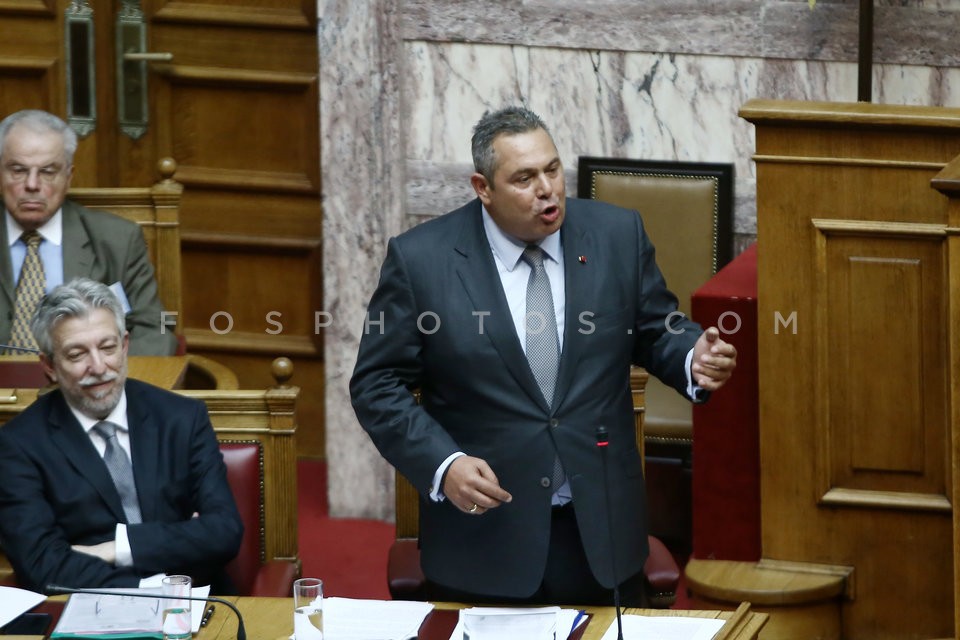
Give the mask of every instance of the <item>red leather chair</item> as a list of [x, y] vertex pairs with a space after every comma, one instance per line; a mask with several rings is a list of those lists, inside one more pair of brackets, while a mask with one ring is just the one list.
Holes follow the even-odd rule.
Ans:
[[285, 560], [275, 560], [264, 562], [265, 537], [264, 518], [264, 484], [262, 452], [260, 443], [253, 441], [221, 441], [220, 446], [227, 469], [228, 480], [245, 528], [244, 534], [237, 557], [227, 566], [227, 571], [241, 595], [277, 597], [289, 597], [292, 593], [292, 586], [299, 573], [296, 563]]
[[[396, 600], [428, 600], [429, 596], [426, 589], [426, 581], [420, 565], [420, 553], [417, 540], [409, 538], [396, 539], [388, 552], [388, 586], [392, 598]], [[655, 608], [668, 608], [676, 601], [676, 591], [680, 577], [679, 568], [670, 552], [659, 539], [649, 535], [650, 554], [644, 568], [647, 580], [649, 605]]]

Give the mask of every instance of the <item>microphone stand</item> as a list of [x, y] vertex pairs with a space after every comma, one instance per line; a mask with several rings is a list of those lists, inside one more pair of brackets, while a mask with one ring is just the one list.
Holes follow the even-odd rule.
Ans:
[[171, 595], [151, 593], [141, 593], [133, 591], [128, 591], [100, 589], [72, 588], [54, 584], [47, 584], [44, 591], [48, 594], [87, 594], [123, 596], [157, 599], [163, 599], [184, 600], [220, 603], [232, 610], [236, 616], [238, 621], [237, 640], [246, 640], [245, 628], [241, 614], [234, 604], [222, 598], [210, 596], [202, 597]]
[[604, 487], [610, 548], [611, 567], [614, 586], [613, 591], [618, 633], [617, 640], [623, 640], [623, 632], [620, 605], [619, 583], [615, 556], [612, 508], [610, 498], [610, 492], [607, 468], [607, 449], [609, 442], [607, 428], [599, 425], [596, 430], [596, 436], [597, 446], [600, 451], [602, 463]]

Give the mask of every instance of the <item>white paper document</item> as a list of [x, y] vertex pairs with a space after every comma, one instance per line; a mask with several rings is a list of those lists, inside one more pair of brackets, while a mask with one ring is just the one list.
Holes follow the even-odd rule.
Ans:
[[[724, 624], [726, 620], [709, 618], [657, 616], [621, 615], [624, 640], [711, 640]], [[616, 640], [618, 633], [617, 623], [615, 619], [603, 636], [601, 640]]]
[[373, 600], [330, 597], [323, 600], [324, 640], [408, 640], [417, 636], [420, 627], [426, 617], [433, 610], [433, 605], [427, 602]]
[[586, 619], [579, 610], [571, 609], [562, 609], [558, 607], [518, 608], [508, 607], [473, 607], [461, 610], [457, 624], [451, 635], [451, 640], [539, 640], [543, 638], [550, 640], [566, 640], [573, 629], [583, 623]]
[[0, 628], [20, 615], [28, 611], [40, 603], [46, 600], [46, 596], [32, 591], [12, 587], [0, 586]]
[[[199, 631], [204, 611], [210, 604], [205, 602], [195, 601], [191, 601], [191, 617], [192, 633], [196, 633]], [[210, 585], [199, 587], [195, 587], [191, 589], [191, 597], [208, 597], [210, 592]]]

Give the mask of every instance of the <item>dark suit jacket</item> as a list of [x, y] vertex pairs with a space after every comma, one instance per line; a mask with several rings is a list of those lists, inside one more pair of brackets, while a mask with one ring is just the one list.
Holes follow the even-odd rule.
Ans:
[[[608, 466], [619, 579], [641, 571], [647, 552], [645, 493], [641, 462], [635, 439], [629, 376], [630, 363], [639, 364], [680, 391], [687, 386], [683, 360], [701, 332], [699, 326], [685, 319], [673, 325], [677, 335], [667, 332], [663, 318], [676, 308], [676, 299], [666, 288], [638, 213], [594, 201], [568, 199], [562, 234], [566, 289], [565, 332], [553, 407], [546, 406], [522, 350], [483, 227], [479, 200], [391, 239], [378, 286], [372, 298], [351, 386], [354, 410], [380, 452], [425, 496], [440, 463], [457, 449], [486, 460], [513, 501], [480, 516], [465, 515], [447, 501], [421, 503], [422, 568], [429, 580], [473, 593], [519, 597], [531, 596], [542, 580], [548, 548], [553, 487], [548, 486], [556, 446], [572, 488], [575, 511], [591, 568], [602, 585], [613, 586], [601, 457], [596, 444], [595, 428], [601, 424], [609, 429]], [[419, 387], [423, 403], [418, 407], [409, 391]]]
[[203, 403], [130, 379], [126, 385], [132, 463], [144, 522], [127, 526], [135, 567], [121, 569], [88, 555], [72, 551], [70, 544], [92, 545], [114, 538], [116, 523], [126, 521], [117, 490], [98, 451], [70, 411], [59, 389], [42, 396], [19, 416], [0, 429], [0, 539], [22, 586], [41, 591], [48, 582], [73, 587], [137, 586], [140, 578], [161, 572], [193, 574], [198, 584], [212, 584], [217, 591], [224, 591], [223, 567], [237, 554], [243, 529], [227, 480], [225, 464]]
[[[127, 328], [130, 333], [130, 355], [173, 355], [177, 345], [175, 333], [168, 329], [164, 335], [160, 333], [162, 305], [159, 299], [153, 266], [150, 262], [142, 232], [137, 224], [106, 212], [91, 210], [67, 200], [62, 204], [63, 258], [64, 282], [83, 276], [110, 285], [120, 281], [131, 306], [131, 311], [126, 318]], [[16, 277], [12, 270], [6, 226], [0, 219], [0, 343], [9, 342], [15, 301]]]

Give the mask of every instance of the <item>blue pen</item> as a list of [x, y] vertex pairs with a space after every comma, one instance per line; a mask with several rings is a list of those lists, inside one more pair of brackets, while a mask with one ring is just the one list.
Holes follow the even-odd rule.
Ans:
[[573, 622], [570, 632], [568, 636], [574, 632], [583, 618], [587, 615], [585, 610], [579, 610]]

